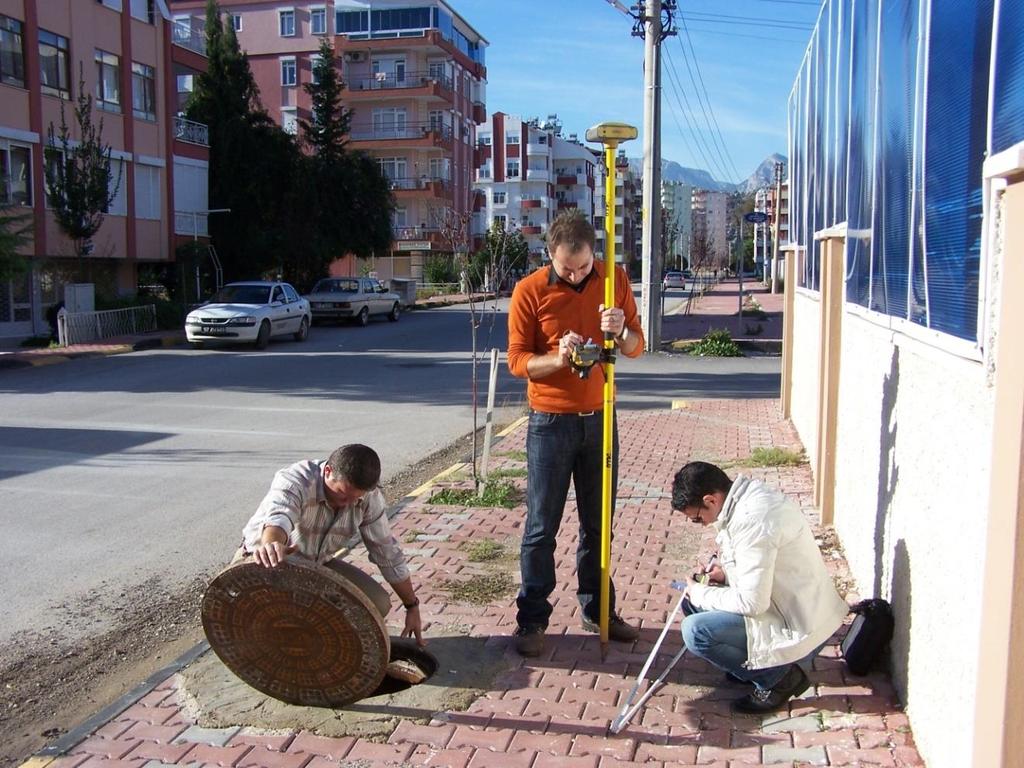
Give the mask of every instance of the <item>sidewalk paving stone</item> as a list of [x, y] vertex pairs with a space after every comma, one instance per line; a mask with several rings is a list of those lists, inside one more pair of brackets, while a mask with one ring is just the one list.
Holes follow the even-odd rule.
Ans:
[[[525, 507], [474, 509], [431, 506], [428, 492], [408, 504], [392, 525], [400, 541], [413, 530], [430, 537], [430, 546], [405, 550], [423, 574], [416, 579], [429, 639], [453, 635], [483, 638], [510, 667], [461, 711], [426, 712], [421, 720], [400, 719], [384, 743], [354, 736], [331, 738], [305, 730], [273, 734], [245, 728], [206, 728], [180, 707], [174, 681], [168, 680], [73, 749], [51, 768], [100, 768], [120, 761], [133, 768], [144, 768], [145, 761], [244, 768], [301, 768], [425, 766], [532, 768], [561, 765], [606, 768], [644, 766], [849, 765], [919, 766], [907, 717], [896, 707], [892, 685], [885, 675], [848, 676], [838, 651], [839, 631], [814, 664], [811, 689], [782, 712], [760, 717], [734, 715], [729, 706], [746, 688], [724, 683], [720, 672], [688, 655], [619, 736], [608, 730], [679, 596], [667, 583], [688, 571], [713, 544], [713, 532], [682, 521], [668, 507], [671, 476], [688, 459], [725, 461], [747, 457], [753, 448], [767, 444], [802, 451], [793, 427], [779, 417], [775, 400], [691, 400], [675, 411], [638, 411], [619, 414], [622, 493], [617, 504], [613, 565], [620, 611], [628, 621], [641, 620], [641, 639], [630, 646], [612, 642], [603, 661], [597, 637], [580, 628], [574, 576], [578, 524], [569, 499], [558, 546], [558, 581], [545, 652], [538, 658], [522, 659], [513, 651], [511, 635], [515, 625], [514, 590], [481, 605], [454, 601], [444, 581], [505, 573], [518, 582], [516, 555]], [[816, 525], [809, 467], [743, 469], [791, 493]], [[508, 557], [470, 564], [464, 546], [486, 537], [508, 546]], [[526, 426], [519, 426], [496, 449], [505, 467], [522, 467]], [[677, 628], [668, 634], [652, 673], [659, 673], [681, 642]], [[373, 572], [364, 550], [356, 549], [349, 559]], [[840, 574], [846, 564], [829, 562], [829, 568]], [[400, 627], [396, 615], [391, 617], [393, 635]], [[435, 534], [438, 520], [450, 526]], [[521, 490], [526, 479], [513, 478]]]

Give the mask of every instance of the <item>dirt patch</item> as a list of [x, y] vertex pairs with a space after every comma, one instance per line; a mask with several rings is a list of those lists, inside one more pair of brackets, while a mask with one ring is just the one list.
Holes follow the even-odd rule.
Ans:
[[[186, 584], [147, 583], [137, 591], [147, 599], [135, 603], [127, 593], [117, 605], [106, 606], [114, 619], [100, 633], [91, 630], [99, 610], [87, 604], [68, 609], [67, 625], [49, 631], [20, 636], [0, 648], [0, 734], [0, 768], [18, 765], [22, 760], [68, 732], [204, 639], [199, 618], [199, 603], [213, 572]], [[457, 461], [469, 459], [473, 435], [469, 434], [389, 478], [383, 487], [386, 497], [393, 503]]]
[[[137, 590], [147, 600], [134, 603], [125, 594], [123, 604], [114, 608], [114, 627], [104, 632], [72, 641], [64, 636], [65, 628], [19, 636], [0, 651], [0, 730], [5, 736], [0, 745], [0, 765], [11, 766], [60, 736], [131, 689], [148, 676], [171, 662], [203, 638], [198, 619], [198, 606], [208, 578], [198, 578], [186, 585], [169, 586], [153, 580]], [[71, 634], [90, 621], [84, 611], [69, 611], [67, 632]]]

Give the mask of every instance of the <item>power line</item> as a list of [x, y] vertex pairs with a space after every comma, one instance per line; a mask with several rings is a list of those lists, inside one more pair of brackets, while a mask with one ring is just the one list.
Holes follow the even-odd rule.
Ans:
[[822, 3], [814, 0], [755, 0], [761, 2], [767, 2], [783, 4], [799, 5], [821, 7]]
[[668, 72], [670, 81], [683, 114], [691, 133], [697, 142], [699, 152], [708, 171], [713, 172], [723, 180], [730, 174], [725, 169], [724, 165], [719, 165], [711, 148], [701, 131], [697, 130], [690, 116], [693, 111], [685, 90], [682, 86], [672, 58], [669, 52], [665, 49], [666, 60], [669, 64]]
[[[698, 59], [685, 23], [681, 19], [680, 24], [687, 38], [694, 64], [691, 68], [686, 48], [679, 38], [679, 44], [684, 56], [690, 78], [693, 83], [697, 97], [713, 140], [718, 142], [722, 156], [727, 160], [735, 179], [739, 180], [743, 177], [738, 171], [725, 144], [700, 70]], [[696, 71], [697, 79], [694, 78], [694, 71]], [[697, 86], [698, 79], [700, 86], [698, 90]], [[705, 100], [707, 104], [706, 110], [704, 106]], [[703, 92], [703, 101], [700, 97]], [[727, 165], [723, 161], [723, 166]]]
[[795, 22], [781, 21], [751, 17], [740, 17], [706, 14], [696, 14], [689, 11], [684, 18], [690, 20], [705, 23], [763, 27], [800, 31], [812, 31], [815, 25]]
[[690, 27], [694, 32], [699, 32], [703, 35], [716, 35], [720, 36], [773, 41], [795, 43], [806, 43], [808, 38], [790, 38], [780, 37], [774, 34], [766, 35], [760, 35], [746, 34], [731, 32], [725, 32], [707, 29], [691, 25]]

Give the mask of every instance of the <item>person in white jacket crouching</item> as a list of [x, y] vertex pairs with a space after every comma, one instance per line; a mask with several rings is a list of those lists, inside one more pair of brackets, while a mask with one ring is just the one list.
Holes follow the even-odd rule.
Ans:
[[684, 513], [691, 521], [715, 527], [718, 555], [707, 564], [701, 577], [686, 580], [682, 635], [688, 650], [728, 673], [731, 679], [752, 683], [755, 690], [732, 704], [736, 711], [751, 713], [771, 712], [784, 706], [789, 699], [804, 692], [810, 684], [804, 669], [845, 619], [849, 607], [836, 591], [803, 513], [794, 502], [762, 482], [738, 476], [734, 482], [717, 466], [704, 462], [690, 462], [675, 475], [672, 491], [672, 508]]

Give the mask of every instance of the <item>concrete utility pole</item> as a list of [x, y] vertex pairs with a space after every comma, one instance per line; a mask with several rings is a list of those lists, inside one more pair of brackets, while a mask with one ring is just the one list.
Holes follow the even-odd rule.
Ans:
[[661, 250], [660, 245], [661, 235], [660, 196], [661, 162], [660, 142], [661, 124], [661, 85], [660, 46], [662, 39], [662, 0], [647, 0], [641, 7], [645, 45], [644, 74], [643, 174], [642, 183], [642, 286], [641, 305], [642, 325], [646, 342], [646, 352], [660, 349], [661, 333]]

